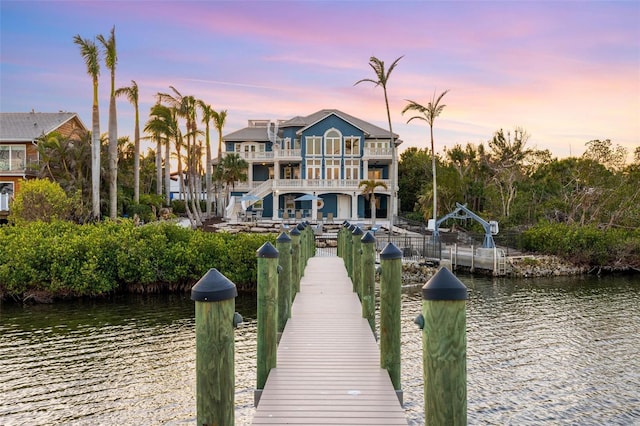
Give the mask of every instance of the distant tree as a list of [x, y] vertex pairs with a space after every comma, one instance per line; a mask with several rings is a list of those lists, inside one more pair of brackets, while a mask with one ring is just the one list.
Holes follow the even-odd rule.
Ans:
[[[388, 82], [391, 74], [403, 56], [401, 56], [394, 60], [387, 70], [385, 70], [385, 62], [372, 55], [369, 60], [369, 65], [373, 70], [375, 75], [375, 79], [368, 78], [357, 81], [354, 85], [364, 82], [373, 83], [376, 87], [381, 86], [383, 90], [385, 105], [389, 128], [389, 140], [392, 151], [391, 189], [389, 218], [390, 222], [390, 230], [393, 226], [393, 217], [397, 210], [396, 190], [397, 184], [396, 180], [397, 172], [397, 149], [392, 128], [387, 89]], [[390, 240], [391, 232], [388, 236]]]
[[34, 179], [23, 182], [20, 192], [17, 193], [11, 205], [11, 209], [9, 219], [12, 223], [19, 224], [38, 221], [49, 222], [56, 220], [68, 220], [71, 215], [72, 202], [60, 185], [47, 179]]
[[587, 148], [583, 156], [583, 158], [594, 160], [608, 168], [614, 170], [620, 170], [624, 167], [628, 153], [627, 149], [619, 145], [614, 146], [610, 139], [604, 140], [592, 140], [586, 143]]
[[212, 163], [212, 155], [210, 139], [210, 125], [212, 118], [212, 114], [213, 108], [201, 100], [197, 100], [198, 105], [202, 113], [202, 121], [205, 125], [205, 177], [206, 203], [205, 212], [208, 218], [211, 214], [212, 206]]
[[231, 153], [224, 157], [221, 163], [221, 178], [226, 187], [226, 197], [227, 203], [230, 198], [230, 194], [235, 188], [235, 182], [243, 182], [248, 179], [247, 170], [249, 164], [236, 153]]
[[87, 69], [87, 73], [91, 76], [93, 85], [92, 129], [91, 156], [91, 167], [92, 173], [91, 177], [92, 199], [92, 214], [94, 221], [100, 218], [100, 156], [101, 149], [99, 109], [98, 98], [98, 79], [100, 71], [99, 51], [94, 41], [87, 39], [83, 39], [80, 35], [76, 35], [73, 40], [80, 48], [81, 54], [85, 61]]
[[433, 218], [437, 220], [437, 192], [436, 163], [434, 146], [433, 127], [435, 118], [439, 116], [445, 107], [446, 105], [440, 103], [443, 97], [447, 94], [449, 90], [445, 90], [436, 99], [435, 91], [431, 101], [425, 106], [422, 105], [414, 101], [406, 100], [409, 102], [402, 111], [402, 114], [409, 111], [414, 111], [420, 114], [409, 118], [408, 123], [415, 119], [426, 121], [429, 125], [431, 146], [432, 165], [433, 187]]
[[[218, 140], [217, 167], [221, 172], [220, 166], [222, 159], [222, 150], [223, 136], [222, 131], [226, 121], [227, 115], [227, 110], [215, 111], [214, 109], [212, 112], [212, 116], [214, 123], [214, 125], [218, 133]], [[218, 195], [218, 188], [221, 181], [219, 177], [221, 173], [217, 172], [212, 177], [216, 184], [216, 192]], [[218, 215], [222, 216], [223, 212], [219, 209], [223, 203], [221, 203], [219, 197], [216, 203], [218, 210]], [[215, 179], [217, 175], [218, 179]]]
[[136, 81], [131, 80], [131, 86], [121, 87], [115, 91], [115, 96], [125, 96], [132, 105], [135, 111], [134, 134], [134, 149], [133, 154], [134, 164], [133, 168], [134, 182], [134, 202], [139, 204], [140, 190], [140, 135], [139, 112], [139, 90]]
[[364, 180], [359, 183], [359, 188], [362, 188], [362, 192], [367, 199], [369, 200], [370, 204], [371, 216], [372, 222], [372, 226], [375, 226], [376, 222], [376, 207], [375, 188], [380, 187], [385, 189], [389, 189], [385, 182], [373, 180]]
[[109, 124], [108, 166], [109, 174], [109, 217], [114, 220], [117, 216], [117, 209], [118, 205], [117, 198], [117, 176], [118, 172], [117, 165], [118, 156], [117, 149], [118, 145], [117, 128], [116, 98], [115, 89], [115, 71], [117, 63], [117, 58], [115, 32], [115, 26], [113, 26], [108, 39], [101, 35], [97, 36], [98, 41], [102, 44], [104, 53], [106, 67], [110, 70], [110, 76], [111, 80], [110, 91]]

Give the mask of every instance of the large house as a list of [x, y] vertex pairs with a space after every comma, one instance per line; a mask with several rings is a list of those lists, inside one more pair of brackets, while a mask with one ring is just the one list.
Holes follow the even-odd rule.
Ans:
[[[229, 219], [242, 216], [247, 211], [275, 220], [303, 218], [330, 220], [335, 219], [363, 219], [371, 217], [370, 204], [365, 198], [359, 185], [362, 180], [384, 181], [388, 189], [381, 187], [376, 188], [376, 218], [387, 218], [390, 214], [391, 175], [394, 161], [389, 131], [335, 109], [325, 109], [303, 117], [299, 116], [286, 120], [275, 121], [265, 120], [249, 120], [248, 126], [223, 137], [225, 155], [235, 153], [248, 162], [248, 182], [236, 182], [225, 215]], [[394, 133], [393, 138], [396, 145], [400, 142]]]
[[74, 135], [80, 135], [87, 130], [76, 113], [67, 112], [47, 113], [32, 112], [26, 113], [0, 113], [0, 219], [8, 215], [11, 198], [20, 191], [20, 184], [28, 179], [36, 177], [39, 170], [38, 139], [43, 136], [55, 131], [66, 137], [70, 137]]

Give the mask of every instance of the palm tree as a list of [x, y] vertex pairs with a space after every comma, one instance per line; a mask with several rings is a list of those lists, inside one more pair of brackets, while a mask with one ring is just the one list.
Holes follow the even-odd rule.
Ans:
[[235, 190], [235, 182], [239, 181], [243, 182], [247, 180], [248, 178], [247, 172], [248, 164], [245, 160], [241, 158], [239, 154], [233, 153], [225, 156], [221, 164], [221, 177], [226, 186], [226, 195], [225, 199], [229, 200], [231, 190]]
[[105, 56], [105, 65], [110, 70], [111, 78], [109, 117], [109, 144], [108, 153], [109, 187], [109, 215], [111, 219], [115, 219], [117, 215], [117, 170], [118, 150], [117, 123], [115, 85], [115, 72], [117, 61], [116, 43], [115, 34], [115, 26], [113, 26], [108, 39], [101, 35], [97, 36], [98, 41], [102, 44]]
[[156, 141], [156, 195], [162, 195], [162, 147], [164, 143], [165, 149], [165, 201], [166, 205], [170, 205], [170, 169], [169, 164], [171, 140], [175, 140], [178, 136], [178, 124], [175, 110], [158, 103], [151, 108], [150, 117], [149, 121], [145, 125], [144, 132], [152, 134], [151, 138]]
[[202, 121], [205, 125], [206, 161], [205, 177], [206, 191], [206, 212], [207, 216], [211, 216], [212, 198], [212, 174], [210, 134], [210, 123], [212, 119], [213, 108], [202, 100], [198, 100], [198, 105], [202, 112]]
[[73, 40], [80, 48], [81, 54], [84, 59], [87, 69], [87, 73], [91, 76], [93, 84], [92, 128], [91, 155], [91, 160], [92, 202], [92, 216], [94, 220], [98, 220], [100, 216], [100, 127], [98, 97], [98, 78], [100, 73], [99, 52], [95, 42], [87, 39], [83, 39], [80, 35], [76, 35]]
[[[158, 93], [158, 97], [159, 101], [167, 101], [170, 107], [174, 109], [179, 117], [185, 118], [186, 122], [186, 150], [187, 155], [186, 164], [187, 172], [194, 173], [196, 168], [194, 162], [200, 159], [194, 159], [191, 140], [195, 146], [195, 139], [198, 134], [196, 118], [196, 109], [197, 103], [195, 97], [191, 96], [184, 96], [176, 89], [172, 86], [169, 86], [174, 94], [162, 93]], [[194, 216], [197, 226], [201, 226], [202, 222], [199, 213], [199, 205], [192, 196], [194, 189], [193, 184], [196, 180], [195, 174], [188, 179], [189, 188], [187, 190], [189, 197], [185, 200], [185, 204], [191, 203]]]
[[[219, 169], [222, 159], [222, 145], [223, 139], [222, 130], [225, 124], [227, 116], [227, 110], [223, 110], [219, 112], [213, 110], [212, 115], [214, 126], [217, 130], [218, 134], [218, 145], [217, 162], [217, 166]], [[218, 195], [218, 199], [216, 203], [217, 209], [220, 216], [224, 213], [220, 210], [221, 203]], [[218, 194], [218, 183], [216, 183], [216, 193]], [[220, 182], [220, 180], [216, 178], [216, 182]], [[216, 175], [220, 176], [220, 173], [216, 173]]]
[[396, 211], [396, 185], [397, 163], [397, 148], [394, 139], [392, 128], [387, 90], [387, 86], [390, 75], [400, 60], [403, 56], [398, 57], [390, 66], [385, 73], [385, 62], [372, 55], [368, 63], [375, 73], [376, 79], [362, 79], [356, 82], [354, 85], [364, 82], [368, 82], [372, 83], [376, 86], [382, 86], [383, 90], [386, 110], [389, 128], [390, 142], [392, 151], [391, 192], [390, 197], [391, 211], [389, 215], [390, 222], [389, 233], [389, 242], [391, 239], [391, 235], [393, 228], [393, 216]]
[[134, 149], [134, 165], [133, 169], [134, 179], [134, 201], [137, 205], [139, 202], [140, 188], [140, 141], [139, 108], [139, 92], [137, 82], [131, 79], [131, 86], [119, 88], [115, 92], [115, 96], [126, 96], [127, 100], [133, 105], [135, 110]]
[[431, 151], [432, 161], [433, 188], [433, 219], [437, 221], [437, 196], [436, 173], [436, 163], [434, 147], [433, 128], [433, 124], [436, 117], [438, 117], [445, 107], [446, 105], [440, 103], [443, 97], [447, 94], [449, 90], [445, 90], [436, 98], [434, 93], [432, 100], [428, 103], [426, 107], [411, 100], [406, 100], [409, 102], [402, 111], [403, 114], [408, 111], [415, 111], [421, 114], [410, 118], [407, 122], [410, 122], [415, 119], [425, 120], [428, 123], [430, 130]]
[[387, 184], [381, 181], [377, 181], [372, 179], [373, 180], [364, 180], [359, 183], [359, 187], [363, 187], [362, 193], [369, 199], [370, 203], [371, 215], [372, 223], [372, 227], [375, 226], [376, 220], [376, 204], [375, 191], [376, 187], [381, 187], [388, 190]]

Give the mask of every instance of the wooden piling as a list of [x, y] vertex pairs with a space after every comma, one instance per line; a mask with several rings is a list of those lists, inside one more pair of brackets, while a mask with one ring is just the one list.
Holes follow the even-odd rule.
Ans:
[[233, 326], [237, 289], [234, 283], [229, 280], [215, 269], [210, 269], [194, 286], [191, 291], [191, 299], [195, 301], [196, 341], [196, 388], [197, 424], [205, 426], [233, 426], [235, 419], [235, 405], [234, 337]]
[[392, 243], [388, 243], [380, 254], [382, 274], [380, 288], [380, 335], [381, 367], [387, 370], [400, 401], [402, 405], [401, 374], [401, 297], [402, 275], [402, 253], [399, 248]]
[[361, 268], [362, 266], [361, 261], [362, 257], [361, 248], [361, 240], [363, 235], [363, 231], [360, 227], [356, 226], [352, 234], [352, 254], [353, 258], [352, 263], [353, 264], [352, 281], [353, 291], [357, 293], [360, 300], [362, 299], [361, 294], [361, 289], [362, 285], [361, 280]]
[[291, 295], [292, 289], [292, 284], [291, 280], [292, 270], [291, 251], [292, 239], [283, 231], [276, 240], [276, 248], [279, 254], [279, 264], [282, 268], [278, 274], [278, 332], [281, 333], [284, 329], [286, 322], [291, 316], [291, 309], [292, 299]]
[[423, 368], [425, 425], [462, 426], [467, 424], [466, 347], [466, 311], [467, 289], [447, 268], [441, 268], [422, 288], [423, 302], [422, 315], [424, 319], [423, 335]]
[[295, 227], [289, 232], [292, 242], [291, 244], [292, 248], [291, 254], [292, 262], [292, 279], [293, 287], [291, 296], [292, 302], [295, 296], [300, 290], [301, 270], [300, 272], [301, 264], [300, 241], [300, 231]]
[[257, 355], [257, 388], [255, 400], [257, 404], [271, 369], [276, 367], [277, 359], [277, 329], [278, 307], [278, 276], [277, 271], [279, 254], [277, 250], [270, 242], [265, 242], [257, 252]]
[[362, 286], [360, 290], [362, 310], [362, 316], [367, 320], [374, 335], [376, 334], [375, 329], [375, 244], [376, 240], [374, 236], [371, 232], [367, 232], [361, 239], [362, 249], [362, 253], [361, 282]]

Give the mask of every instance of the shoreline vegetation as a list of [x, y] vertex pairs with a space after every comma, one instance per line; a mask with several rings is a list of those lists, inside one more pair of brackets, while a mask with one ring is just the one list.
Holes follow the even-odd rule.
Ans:
[[[255, 292], [256, 274], [256, 250], [267, 241], [275, 243], [276, 233], [250, 233], [206, 232], [183, 227], [171, 222], [156, 222], [137, 227], [132, 220], [108, 221], [80, 226], [66, 221], [36, 222], [15, 226], [0, 226], [0, 299], [21, 302], [49, 303], [56, 299], [88, 297], [103, 297], [123, 293], [187, 292], [211, 268], [215, 268], [237, 285], [240, 292]], [[523, 233], [523, 246], [530, 254], [509, 258], [511, 269], [509, 277], [518, 278], [625, 272], [640, 273], [640, 230], [601, 230], [596, 228], [544, 223], [533, 227]], [[403, 269], [403, 284], [425, 283], [435, 272], [436, 268], [407, 263]]]

